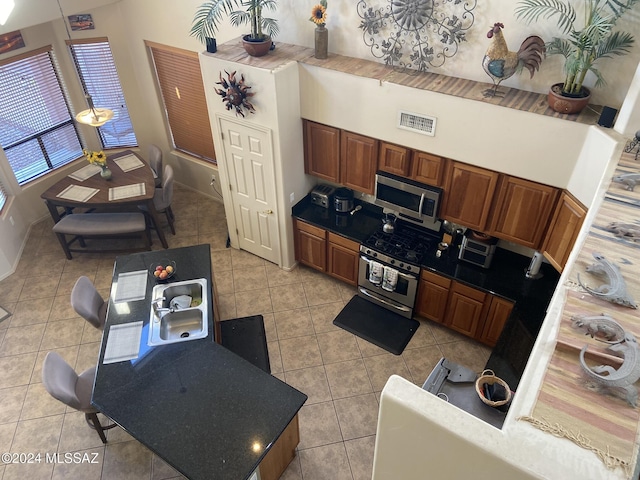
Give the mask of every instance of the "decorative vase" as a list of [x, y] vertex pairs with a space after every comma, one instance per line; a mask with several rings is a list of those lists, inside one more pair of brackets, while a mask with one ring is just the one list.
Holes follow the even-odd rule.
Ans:
[[328, 31], [324, 25], [320, 25], [315, 28], [315, 58], [320, 59], [326, 59], [328, 55]]
[[553, 85], [552, 85], [548, 93], [548, 103], [550, 108], [558, 113], [569, 114], [577, 113], [584, 109], [588, 105], [591, 95], [590, 90], [585, 87], [581, 87], [585, 95], [576, 95], [570, 96], [562, 93], [563, 83], [558, 83]]
[[245, 50], [250, 56], [259, 57], [266, 55], [270, 49], [272, 45], [272, 41], [271, 37], [267, 36], [262, 40], [252, 40], [250, 35], [245, 35], [242, 40], [243, 46]]
[[101, 171], [100, 173], [101, 177], [105, 179], [106, 180], [111, 180], [112, 176], [112, 172], [111, 171], [107, 166], [103, 166]]

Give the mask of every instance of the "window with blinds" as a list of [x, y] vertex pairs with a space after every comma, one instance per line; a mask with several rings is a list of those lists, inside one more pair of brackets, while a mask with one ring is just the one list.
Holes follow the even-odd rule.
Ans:
[[95, 106], [114, 110], [114, 118], [97, 129], [103, 148], [120, 148], [137, 146], [137, 141], [130, 118], [108, 40], [104, 38], [67, 41], [82, 85], [92, 98]]
[[175, 148], [186, 153], [211, 162], [215, 164], [215, 154], [201, 71], [197, 53], [189, 51], [145, 41], [151, 52], [170, 130]]
[[0, 185], [0, 212], [2, 212], [3, 208], [6, 203], [7, 199], [7, 196], [3, 186], [1, 182]]
[[50, 46], [0, 61], [0, 144], [4, 150], [18, 183], [22, 185], [50, 171], [68, 163], [82, 156], [82, 148], [58, 75], [54, 56]]

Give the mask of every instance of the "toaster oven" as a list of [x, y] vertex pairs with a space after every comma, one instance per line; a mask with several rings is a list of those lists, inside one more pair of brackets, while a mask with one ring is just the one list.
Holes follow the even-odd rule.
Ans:
[[498, 239], [489, 236], [487, 239], [479, 239], [473, 238], [469, 235], [465, 234], [463, 238], [458, 257], [459, 259], [479, 266], [483, 268], [489, 268], [493, 259]]
[[322, 207], [327, 209], [332, 203], [332, 196], [335, 190], [334, 187], [324, 184], [319, 184], [314, 187], [310, 193], [311, 197], [311, 203]]

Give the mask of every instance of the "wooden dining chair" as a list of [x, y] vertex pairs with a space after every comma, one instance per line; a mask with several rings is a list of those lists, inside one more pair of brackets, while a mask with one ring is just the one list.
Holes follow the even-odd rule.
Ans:
[[85, 276], [80, 276], [76, 282], [71, 293], [71, 304], [75, 312], [89, 322], [91, 325], [100, 330], [104, 329], [106, 316], [107, 304], [97, 290], [89, 278]]
[[148, 150], [148, 154], [149, 162], [150, 166], [154, 173], [156, 187], [160, 187], [162, 185], [163, 177], [163, 158], [162, 150], [158, 146], [154, 144], [150, 144]]
[[116, 423], [106, 426], [101, 425], [97, 415], [98, 410], [91, 405], [91, 397], [96, 368], [92, 367], [86, 370], [79, 375], [74, 370], [58, 353], [51, 351], [45, 357], [42, 368], [42, 382], [45, 388], [50, 395], [65, 404], [77, 410], [85, 413], [85, 418], [89, 426], [97, 431], [103, 443], [108, 443], [104, 431], [114, 427]]

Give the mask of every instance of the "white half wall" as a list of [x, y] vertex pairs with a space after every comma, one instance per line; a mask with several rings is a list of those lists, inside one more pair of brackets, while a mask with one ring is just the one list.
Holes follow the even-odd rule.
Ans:
[[[566, 188], [579, 156], [581, 146], [588, 134], [589, 126], [552, 117], [516, 110], [429, 91], [408, 87], [308, 65], [301, 63], [301, 113], [304, 118], [430, 153], [561, 188]], [[435, 137], [428, 136], [396, 128], [399, 109], [437, 117]]]

